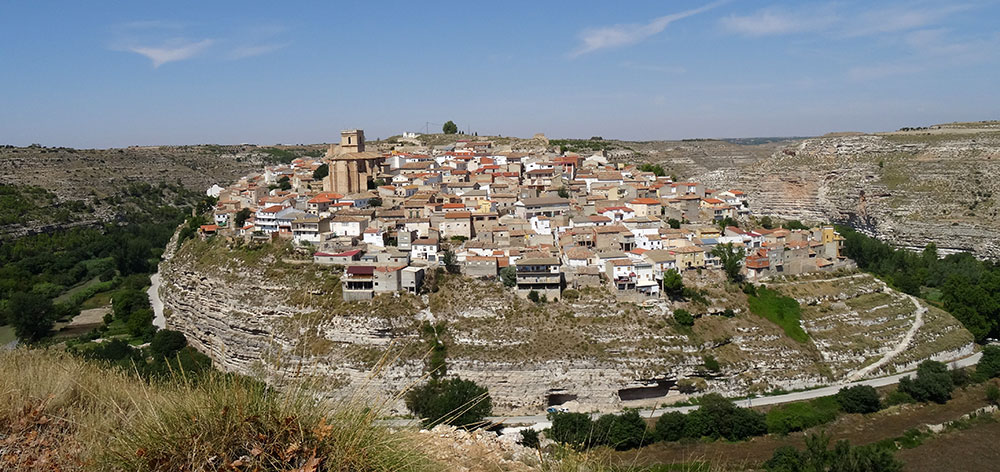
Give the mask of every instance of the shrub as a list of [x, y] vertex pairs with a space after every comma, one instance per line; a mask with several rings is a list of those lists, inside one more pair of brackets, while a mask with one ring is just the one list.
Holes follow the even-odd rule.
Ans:
[[709, 371], [714, 372], [718, 372], [720, 369], [720, 365], [718, 361], [715, 357], [710, 354], [703, 356], [703, 361], [705, 368]]
[[736, 407], [731, 401], [717, 394], [708, 394], [701, 397], [699, 409], [688, 414], [687, 423], [685, 429], [685, 436], [695, 438], [705, 437], [714, 438], [723, 438], [731, 440], [743, 440], [753, 436], [761, 435], [767, 432], [767, 427], [764, 414], [749, 409]]
[[897, 472], [902, 470], [902, 463], [896, 459], [890, 449], [876, 445], [852, 447], [846, 440], [839, 441], [831, 451], [829, 447], [829, 436], [823, 434], [806, 436], [806, 449], [801, 451], [789, 445], [776, 449], [771, 458], [763, 464], [766, 471], [773, 472], [794, 472], [834, 470], [838, 472]]
[[944, 403], [951, 398], [951, 393], [954, 387], [952, 378], [945, 364], [936, 361], [928, 360], [921, 363], [918, 367], [916, 377], [912, 379], [908, 376], [904, 377], [900, 380], [898, 390], [908, 394], [916, 400], [924, 402], [929, 401]]
[[665, 441], [676, 441], [682, 439], [686, 430], [687, 416], [679, 412], [670, 412], [660, 416], [655, 425], [656, 438]]
[[950, 371], [950, 375], [952, 380], [953, 387], [964, 387], [971, 382], [971, 378], [968, 372], [964, 369], [960, 368], [957, 368]]
[[474, 427], [480, 425], [485, 417], [492, 412], [492, 402], [487, 389], [478, 385], [471, 381], [457, 378], [447, 379], [431, 379], [427, 384], [414, 388], [407, 394], [406, 403], [408, 408], [423, 419], [424, 425], [428, 427], [442, 423], [462, 427]]
[[1000, 406], [1000, 388], [995, 383], [991, 383], [987, 385], [985, 392], [985, 397], [988, 402], [994, 405]]
[[562, 413], [549, 413], [548, 418], [552, 424], [548, 435], [555, 441], [577, 447], [586, 445], [592, 437], [594, 427], [593, 422], [588, 414], [578, 413], [560, 412]]
[[541, 299], [538, 292], [534, 290], [529, 291], [529, 292], [527, 296], [528, 300], [533, 302], [536, 303], [540, 303]]
[[809, 428], [832, 421], [836, 418], [839, 406], [836, 397], [823, 397], [802, 403], [793, 403], [773, 408], [766, 415], [767, 428], [768, 432], [782, 435], [797, 431], [802, 431]]
[[885, 405], [890, 406], [911, 403], [915, 403], [916, 401], [911, 395], [905, 392], [899, 391], [898, 389], [888, 394], [885, 400]]
[[836, 398], [841, 410], [848, 413], [861, 413], [863, 414], [877, 412], [881, 407], [880, 399], [877, 392], [873, 387], [864, 385], [859, 385], [842, 389], [837, 393]]
[[677, 309], [674, 313], [674, 317], [676, 322], [682, 326], [690, 327], [694, 325], [694, 317], [687, 310], [683, 309]]
[[522, 446], [530, 448], [536, 448], [536, 449], [540, 447], [540, 442], [539, 435], [538, 431], [531, 429], [525, 429], [520, 431], [520, 438], [518, 442]]
[[565, 300], [570, 301], [575, 301], [579, 299], [580, 295], [579, 291], [572, 289], [568, 289], [563, 291], [562, 295]]

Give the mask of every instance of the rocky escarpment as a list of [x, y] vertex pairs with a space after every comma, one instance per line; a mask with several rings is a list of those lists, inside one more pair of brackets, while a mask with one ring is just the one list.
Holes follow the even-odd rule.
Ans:
[[[905, 306], [899, 296], [866, 274], [844, 275], [806, 282], [809, 296], [824, 294], [825, 299], [808, 300], [790, 288], [790, 293], [816, 309], [803, 311], [804, 325], [811, 337], [805, 344], [791, 340], [775, 325], [745, 311], [746, 295], [719, 285], [717, 274], [691, 275], [687, 283], [705, 290], [708, 305], [663, 303], [645, 308], [619, 301], [604, 289], [584, 291], [579, 299], [538, 305], [519, 299], [497, 282], [450, 278], [439, 281], [437, 291], [423, 298], [405, 294], [376, 297], [372, 302], [342, 303], [338, 270], [284, 260], [293, 254], [273, 245], [252, 249], [218, 240], [188, 241], [161, 269], [168, 327], [184, 332], [195, 347], [212, 357], [222, 369], [255, 375], [275, 383], [305, 376], [315, 379], [331, 396], [362, 395], [385, 400], [387, 411], [405, 413], [399, 394], [422, 380], [427, 371], [428, 339], [436, 331], [447, 347], [447, 371], [489, 387], [498, 414], [536, 413], [549, 404], [575, 399], [582, 409], [618, 410], [622, 405], [659, 404], [677, 392], [676, 383], [731, 395], [825, 384], [839, 379], [893, 351], [913, 325], [915, 309]], [[968, 347], [971, 337], [946, 313], [932, 331], [914, 338], [912, 356], [892, 360], [888, 365]], [[674, 324], [670, 310], [681, 305], [700, 316], [692, 329]], [[723, 367], [717, 373], [705, 369], [705, 355], [713, 355]], [[733, 318], [715, 315], [728, 306], [740, 312]], [[879, 334], [866, 343], [852, 338], [867, 332]]]
[[805, 220], [828, 220], [848, 224], [897, 246], [921, 248], [931, 241], [944, 251], [971, 251], [983, 257], [1000, 258], [1000, 238], [994, 229], [1000, 218], [998, 195], [1000, 186], [1000, 133], [993, 129], [935, 130], [930, 131], [814, 138], [784, 149], [739, 170], [714, 170], [698, 177], [714, 186], [739, 188], [747, 192], [751, 209], [756, 213]]

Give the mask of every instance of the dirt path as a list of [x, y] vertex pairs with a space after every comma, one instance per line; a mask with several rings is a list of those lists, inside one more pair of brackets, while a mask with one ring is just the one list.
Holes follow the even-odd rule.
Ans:
[[[877, 361], [867, 366], [856, 371], [848, 376], [846, 380], [850, 382], [858, 380], [883, 366], [891, 360], [897, 355], [905, 351], [909, 346], [917, 332], [923, 326], [923, 315], [927, 312], [927, 308], [919, 303], [919, 302], [914, 296], [906, 295], [916, 307], [916, 314], [913, 324], [901, 341], [890, 351]], [[892, 290], [887, 287], [886, 290]]]

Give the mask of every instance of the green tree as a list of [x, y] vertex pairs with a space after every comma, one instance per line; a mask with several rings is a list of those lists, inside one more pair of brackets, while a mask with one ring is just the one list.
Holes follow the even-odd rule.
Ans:
[[737, 282], [742, 278], [740, 272], [745, 254], [744, 248], [735, 246], [731, 243], [717, 244], [712, 250], [712, 254], [720, 259], [722, 267], [730, 281]]
[[657, 438], [664, 441], [677, 441], [684, 437], [687, 421], [687, 415], [679, 412], [670, 412], [660, 416], [655, 425], [655, 430]]
[[694, 318], [691, 313], [684, 309], [678, 309], [674, 311], [674, 318], [676, 322], [682, 326], [689, 327], [694, 326]]
[[537, 304], [541, 302], [541, 298], [539, 294], [536, 290], [530, 290], [527, 296], [528, 300], [533, 302]]
[[631, 410], [619, 415], [610, 414], [602, 415], [594, 424], [594, 444], [603, 444], [618, 450], [626, 450], [640, 447], [646, 438], [646, 423], [640, 416], [637, 410]]
[[329, 168], [328, 164], [321, 164], [313, 173], [313, 180], [320, 180], [328, 176], [329, 172]]
[[849, 413], [873, 413], [879, 411], [881, 407], [881, 403], [877, 392], [872, 386], [859, 385], [851, 387], [843, 388], [836, 394], [837, 402], [843, 411]]
[[787, 229], [792, 230], [806, 230], [810, 229], [809, 227], [798, 220], [792, 220], [785, 222], [782, 226]]
[[763, 216], [759, 221], [760, 225], [765, 229], [772, 229], [774, 228], [774, 224], [772, 218], [769, 216]]
[[508, 287], [512, 287], [516, 286], [516, 268], [513, 266], [507, 266], [500, 270], [499, 274], [502, 282], [504, 286]]
[[458, 127], [453, 121], [449, 120], [443, 125], [442, 130], [444, 134], [456, 134], [458, 131]]
[[243, 208], [236, 213], [235, 217], [235, 228], [242, 228], [251, 215], [251, 212], [249, 208]]
[[569, 198], [570, 196], [569, 190], [564, 186], [563, 186], [558, 189], [557, 193], [560, 198]]
[[643, 172], [651, 172], [658, 177], [666, 175], [664, 169], [659, 165], [649, 163], [639, 164], [638, 169]]
[[982, 356], [976, 368], [976, 372], [979, 377], [986, 379], [1000, 377], [1000, 346], [991, 345], [983, 348], [982, 352]]
[[150, 307], [149, 299], [147, 293], [141, 290], [135, 289], [124, 288], [117, 291], [112, 298], [112, 305], [115, 318], [121, 320], [127, 321], [132, 313], [137, 310], [148, 308]]
[[145, 308], [134, 311], [130, 314], [126, 325], [129, 332], [132, 336], [144, 338], [152, 336], [156, 328], [152, 324], [155, 315], [151, 309]]
[[7, 300], [6, 316], [7, 322], [13, 326], [15, 335], [22, 341], [28, 343], [33, 343], [49, 335], [54, 325], [55, 317], [55, 311], [51, 300], [37, 293], [16, 292]]
[[665, 294], [672, 299], [676, 300], [682, 297], [684, 292], [684, 288], [683, 279], [680, 273], [676, 269], [671, 269], [663, 273], [662, 287]]
[[673, 229], [679, 229], [682, 223], [678, 220], [673, 218], [669, 218], [667, 221], [668, 225]]
[[168, 358], [172, 357], [188, 344], [185, 336], [182, 332], [165, 329], [156, 331], [150, 343], [149, 349], [151, 356], [155, 359]]
[[727, 217], [720, 219], [716, 222], [720, 229], [720, 230], [725, 231], [726, 227], [732, 226], [737, 228], [739, 225], [738, 221], [732, 218], [727, 216]]
[[422, 419], [425, 426], [429, 427], [442, 423], [460, 427], [475, 427], [480, 425], [486, 416], [490, 415], [492, 411], [492, 402], [487, 389], [471, 381], [456, 377], [449, 379], [432, 379], [428, 383], [413, 389], [407, 394], [406, 401], [407, 407]]
[[289, 176], [283, 176], [277, 180], [278, 188], [283, 191], [291, 190], [292, 186]]
[[939, 403], [944, 403], [951, 398], [951, 393], [954, 387], [952, 378], [945, 364], [927, 359], [918, 366], [916, 377], [912, 379], [908, 376], [902, 378], [899, 383], [898, 390], [909, 395], [919, 402], [933, 401]]
[[445, 267], [448, 273], [455, 274], [459, 273], [460, 270], [457, 259], [454, 252], [449, 249], [442, 254], [441, 261]]
[[377, 208], [382, 206], [384, 201], [380, 198], [378, 197], [374, 197], [369, 199], [368, 206]]

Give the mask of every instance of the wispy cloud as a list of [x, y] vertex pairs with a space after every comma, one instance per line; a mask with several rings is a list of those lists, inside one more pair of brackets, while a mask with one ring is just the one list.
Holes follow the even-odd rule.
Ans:
[[723, 27], [732, 32], [747, 36], [758, 36], [779, 35], [821, 30], [828, 28], [837, 21], [837, 16], [827, 7], [821, 7], [823, 9], [791, 11], [775, 8], [769, 8], [744, 16], [730, 15], [720, 20]]
[[865, 11], [847, 25], [845, 25], [844, 33], [849, 37], [865, 36], [878, 34], [902, 32], [926, 27], [930, 25], [939, 24], [952, 14], [971, 9], [972, 5], [962, 4], [937, 4], [930, 6], [920, 6], [907, 3], [889, 7]]
[[166, 63], [188, 59], [196, 56], [204, 51], [215, 42], [211, 39], [205, 39], [197, 42], [189, 42], [171, 41], [171, 45], [151, 46], [136, 46], [128, 47], [127, 50], [144, 56], [151, 60], [155, 69]]
[[201, 56], [216, 60], [236, 60], [268, 54], [288, 46], [291, 42], [283, 41], [279, 36], [286, 30], [283, 26], [274, 24], [252, 25], [219, 31], [213, 28], [211, 37], [205, 33], [197, 34], [198, 26], [158, 20], [143, 20], [116, 24], [111, 27], [114, 37], [111, 49], [139, 54], [149, 59], [155, 69], [170, 62], [181, 61]]
[[763, 36], [818, 32], [841, 38], [849, 38], [910, 31], [943, 22], [952, 14], [974, 8], [970, 4], [924, 4], [909, 2], [860, 10], [848, 11], [844, 5], [837, 3], [816, 4], [796, 8], [782, 7], [768, 7], [746, 15], [730, 15], [719, 20], [721, 26], [731, 32], [747, 36]]
[[288, 46], [291, 43], [275, 43], [271, 44], [266, 44], [247, 46], [242, 46], [234, 48], [228, 55], [229, 59], [235, 60], [267, 54], [281, 49]]
[[702, 7], [659, 17], [644, 24], [621, 24], [597, 28], [585, 29], [579, 36], [582, 44], [568, 55], [573, 58], [603, 49], [619, 47], [638, 43], [661, 32], [669, 25], [674, 22], [712, 9], [726, 2], [721, 1], [708, 4]]

